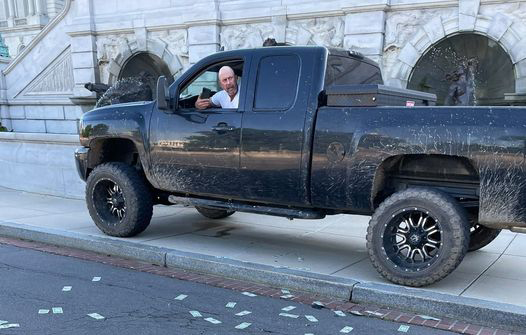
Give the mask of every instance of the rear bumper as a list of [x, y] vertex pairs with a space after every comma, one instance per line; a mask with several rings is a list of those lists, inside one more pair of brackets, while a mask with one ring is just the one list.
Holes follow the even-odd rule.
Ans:
[[77, 171], [79, 175], [82, 180], [86, 181], [87, 177], [87, 173], [89, 148], [84, 147], [80, 147], [75, 150], [75, 155], [74, 153]]

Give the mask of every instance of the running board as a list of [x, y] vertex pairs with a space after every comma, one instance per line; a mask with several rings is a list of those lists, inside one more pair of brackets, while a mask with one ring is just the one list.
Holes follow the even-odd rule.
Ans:
[[252, 213], [286, 217], [290, 219], [323, 219], [326, 215], [322, 212], [309, 209], [300, 209], [276, 207], [257, 205], [251, 205], [233, 201], [227, 201], [193, 198], [170, 195], [168, 199], [170, 203], [181, 204], [187, 206], [199, 206], [211, 208]]
[[509, 229], [513, 232], [518, 233], [524, 233], [522, 234], [526, 233], [526, 227], [512, 227]]

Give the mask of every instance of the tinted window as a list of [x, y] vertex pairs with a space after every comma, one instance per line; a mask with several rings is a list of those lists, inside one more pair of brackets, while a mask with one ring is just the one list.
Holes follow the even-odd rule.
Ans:
[[254, 103], [254, 109], [286, 110], [292, 106], [296, 97], [298, 84], [300, 65], [298, 57], [294, 55], [284, 55], [282, 56], [270, 56], [261, 59], [258, 69], [258, 75], [256, 83], [256, 89]]
[[332, 85], [342, 85], [365, 84], [383, 84], [383, 82], [379, 68], [365, 62], [353, 58], [330, 55], [327, 62], [327, 68], [325, 82], [325, 87]]

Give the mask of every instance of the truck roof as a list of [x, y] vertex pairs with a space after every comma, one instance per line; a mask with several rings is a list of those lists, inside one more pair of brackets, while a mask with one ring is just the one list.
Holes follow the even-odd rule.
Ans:
[[323, 46], [308, 45], [306, 46], [263, 46], [255, 48], [243, 49], [232, 50], [219, 52], [220, 54], [225, 55], [242, 55], [248, 53], [254, 53], [263, 52], [274, 49], [280, 51], [287, 50], [294, 51], [299, 53], [304, 52], [310, 52], [314, 49], [322, 50], [326, 52], [330, 55], [344, 57], [349, 57], [361, 60], [374, 66], [378, 67], [377, 63], [358, 52], [341, 48], [331, 48]]

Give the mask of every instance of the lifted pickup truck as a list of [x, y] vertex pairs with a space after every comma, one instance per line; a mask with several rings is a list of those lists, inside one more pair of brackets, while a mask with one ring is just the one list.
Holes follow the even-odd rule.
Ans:
[[[455, 269], [468, 251], [479, 249], [491, 242], [503, 228], [526, 233], [526, 176], [525, 165], [526, 109], [509, 107], [435, 107], [433, 94], [383, 87], [379, 68], [374, 62], [352, 52], [321, 47], [269, 47], [256, 49], [221, 52], [202, 59], [167, 88], [164, 77], [159, 78], [155, 101], [113, 105], [95, 109], [83, 115], [80, 122], [80, 147], [75, 154], [79, 174], [86, 183], [86, 202], [95, 224], [107, 235], [126, 237], [141, 233], [150, 223], [153, 205], [175, 203], [193, 206], [207, 218], [221, 219], [240, 211], [305, 219], [317, 219], [340, 213], [372, 215], [367, 232], [367, 248], [373, 265], [388, 281], [411, 286], [428, 285], [445, 277]], [[205, 91], [218, 91], [217, 72], [222, 65], [229, 65], [239, 77], [239, 105], [237, 109], [214, 108], [199, 110], [194, 107], [198, 95]]]

